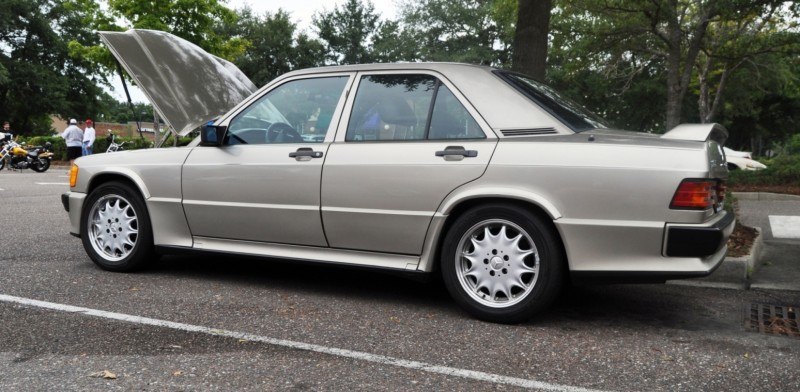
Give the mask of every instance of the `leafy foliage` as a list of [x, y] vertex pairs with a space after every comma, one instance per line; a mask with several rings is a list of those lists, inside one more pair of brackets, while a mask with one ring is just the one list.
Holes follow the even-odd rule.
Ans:
[[348, 0], [342, 6], [338, 6], [331, 10], [324, 10], [314, 15], [312, 22], [320, 39], [324, 42], [327, 62], [333, 64], [348, 64], [369, 63], [382, 61], [410, 60], [414, 57], [407, 40], [408, 36], [404, 34], [399, 23], [392, 21], [383, 21], [375, 10], [373, 4], [368, 0]]
[[513, 39], [513, 23], [515, 19], [516, 7], [504, 0], [470, 0], [460, 1], [438, 0], [426, 0], [416, 1], [406, 0], [401, 5], [401, 19], [408, 34], [417, 45], [418, 52], [417, 59], [424, 61], [453, 61], [488, 65], [505, 66], [510, 64], [509, 48]]
[[91, 43], [97, 39], [85, 33], [83, 23], [85, 17], [91, 10], [85, 6], [86, 1], [66, 2], [52, 2], [44, 0], [8, 0], [0, 3], [0, 118], [11, 121], [13, 130], [20, 134], [40, 134], [50, 132], [49, 114], [59, 114], [63, 116], [86, 116], [96, 111], [102, 90], [90, 75], [96, 69], [92, 63], [81, 58], [69, 56], [68, 41]]
[[322, 65], [325, 58], [325, 49], [319, 41], [310, 38], [303, 32], [298, 33], [296, 24], [290, 20], [289, 14], [280, 9], [274, 14], [255, 15], [248, 7], [237, 12], [238, 20], [235, 25], [217, 26], [222, 35], [237, 36], [248, 43], [247, 48], [234, 61], [235, 65], [243, 72], [258, 86], [265, 84], [276, 77], [293, 69], [304, 68]]

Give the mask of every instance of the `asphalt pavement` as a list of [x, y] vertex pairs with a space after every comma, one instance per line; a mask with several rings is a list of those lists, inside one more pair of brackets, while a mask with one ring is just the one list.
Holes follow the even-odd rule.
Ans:
[[742, 223], [749, 226], [761, 228], [763, 239], [763, 247], [750, 280], [750, 287], [757, 288], [800, 291], [800, 197], [794, 196], [784, 196], [771, 194], [758, 196], [753, 194], [739, 194], [737, 202]]
[[85, 254], [78, 239], [68, 235], [68, 220], [59, 200], [68, 180], [63, 169], [42, 173], [1, 171], [0, 177], [0, 391], [47, 390], [73, 391], [96, 390], [511, 390], [528, 388], [561, 391], [585, 389], [617, 391], [743, 390], [758, 391], [795, 390], [800, 384], [796, 363], [800, 363], [800, 339], [754, 332], [744, 329], [745, 309], [754, 303], [799, 306], [800, 292], [758, 289], [744, 291], [665, 285], [617, 285], [570, 287], [552, 310], [525, 324], [510, 326], [479, 322], [457, 308], [437, 279], [424, 283], [376, 272], [287, 262], [226, 257], [166, 257], [151, 269], [135, 274], [109, 273], [96, 268]]

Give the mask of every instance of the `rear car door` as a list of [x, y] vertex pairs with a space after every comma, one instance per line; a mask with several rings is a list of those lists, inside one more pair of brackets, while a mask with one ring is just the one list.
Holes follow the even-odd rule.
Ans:
[[182, 180], [184, 209], [193, 236], [301, 245], [327, 246], [320, 217], [320, 185], [322, 165], [344, 105], [346, 87], [350, 83], [351, 73], [340, 73], [290, 79], [284, 81], [220, 124], [229, 127], [223, 145], [219, 147], [196, 147], [189, 156], [183, 167]]
[[419, 255], [432, 217], [445, 196], [459, 186], [480, 177], [484, 173], [498, 140], [489, 127], [452, 84], [440, 75], [430, 72], [396, 72], [362, 72], [357, 75], [356, 93], [348, 101], [340, 130], [329, 148], [323, 169], [322, 188], [322, 217], [326, 235], [331, 247], [402, 254]]

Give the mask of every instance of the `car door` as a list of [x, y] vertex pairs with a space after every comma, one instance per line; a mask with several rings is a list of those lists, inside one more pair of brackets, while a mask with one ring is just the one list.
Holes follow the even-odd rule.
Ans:
[[437, 74], [415, 71], [358, 73], [354, 97], [348, 100], [342, 125], [334, 143], [329, 148], [323, 169], [322, 190], [322, 219], [330, 247], [415, 255], [421, 254], [424, 239], [433, 215], [446, 195], [459, 186], [480, 177], [486, 169], [497, 141], [496, 137], [482, 119], [450, 83]]
[[219, 123], [228, 128], [222, 147], [195, 147], [184, 164], [182, 174], [183, 204], [189, 226], [193, 236], [315, 246], [327, 246], [320, 217], [320, 187], [322, 164], [335, 131], [345, 99], [344, 92], [351, 79], [350, 74], [330, 74], [289, 79]]

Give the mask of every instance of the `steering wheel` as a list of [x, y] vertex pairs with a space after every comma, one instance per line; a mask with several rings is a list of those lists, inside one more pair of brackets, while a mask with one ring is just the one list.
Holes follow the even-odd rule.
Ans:
[[281, 122], [273, 122], [267, 129], [267, 138], [270, 143], [302, 143], [303, 140], [300, 134], [292, 127], [289, 124]]

